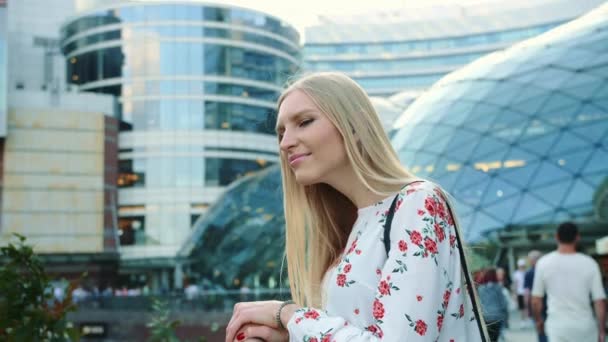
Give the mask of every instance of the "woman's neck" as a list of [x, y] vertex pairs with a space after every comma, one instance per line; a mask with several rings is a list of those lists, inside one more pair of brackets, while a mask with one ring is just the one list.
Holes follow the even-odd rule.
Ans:
[[348, 168], [339, 173], [336, 172], [333, 177], [329, 178], [326, 183], [334, 188], [345, 196], [358, 208], [363, 208], [378, 202], [386, 197], [385, 195], [380, 195], [373, 192], [364, 185], [357, 177], [354, 171], [352, 168]]

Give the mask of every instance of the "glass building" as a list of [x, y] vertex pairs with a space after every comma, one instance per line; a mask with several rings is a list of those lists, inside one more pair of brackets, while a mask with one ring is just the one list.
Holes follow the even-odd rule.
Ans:
[[140, 1], [119, 3], [82, 12], [62, 25], [61, 47], [66, 59], [68, 81], [78, 90], [116, 95], [120, 103], [121, 131], [119, 137], [119, 222], [122, 260], [146, 265], [159, 258], [159, 264], [170, 268], [173, 263], [168, 262], [191, 232], [192, 223], [222, 194], [228, 184], [240, 177], [278, 162], [278, 150], [274, 133], [275, 102], [286, 80], [298, 70], [300, 62], [299, 35], [295, 28], [276, 18], [256, 11], [224, 5], [186, 1]]
[[608, 5], [603, 5], [585, 16], [504, 51], [489, 55], [442, 79], [407, 109], [395, 125], [397, 132], [392, 141], [403, 164], [417, 175], [433, 179], [446, 188], [458, 202], [462, 225], [468, 241], [477, 241], [488, 236], [489, 232], [506, 228], [551, 226], [551, 232], [557, 223], [570, 219], [599, 229], [600, 235], [606, 234], [606, 224], [601, 225], [601, 204], [606, 202], [605, 184], [608, 176]]
[[370, 95], [389, 96], [404, 91], [409, 93], [420, 94], [445, 75], [491, 52], [506, 48], [517, 42], [530, 38], [573, 19], [604, 1], [581, 1], [557, 0], [534, 3], [519, 0], [510, 2], [496, 1], [492, 3], [461, 5], [454, 4], [409, 8], [396, 12], [385, 12], [346, 18], [324, 19], [323, 23], [306, 29], [306, 40], [304, 48], [304, 68], [311, 71], [322, 71], [335, 70], [344, 72], [360, 83]]
[[192, 235], [181, 249], [179, 256], [190, 260], [189, 266], [191, 273], [227, 288], [246, 286], [250, 288], [266, 287], [271, 288], [278, 286], [287, 287], [287, 283], [279, 284], [280, 271], [284, 247], [284, 220], [282, 200], [282, 190], [280, 166], [277, 164], [234, 183], [229, 187], [225, 193], [194, 226]]

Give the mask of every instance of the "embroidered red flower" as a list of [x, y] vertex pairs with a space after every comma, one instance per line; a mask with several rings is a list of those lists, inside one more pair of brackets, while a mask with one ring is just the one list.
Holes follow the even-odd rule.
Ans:
[[344, 274], [338, 274], [337, 279], [337, 285], [341, 287], [344, 287], [346, 282], [346, 275]]
[[452, 293], [448, 290], [446, 290], [443, 296], [443, 301], [444, 305], [447, 305], [449, 301], [451, 294]]
[[356, 251], [355, 249], [355, 253], [358, 255], [362, 254], [361, 253], [361, 250], [357, 249]]
[[457, 288], [456, 290], [456, 294], [460, 294], [460, 288]]
[[420, 335], [423, 336], [426, 334], [427, 328], [427, 324], [422, 320], [417, 320], [416, 323], [415, 327], [415, 331]]
[[441, 242], [445, 239], [445, 233], [442, 227], [437, 223], [435, 223], [434, 226], [435, 233], [440, 243]]
[[378, 275], [382, 275], [380, 274], [382, 273], [380, 268], [377, 268], [376, 270], [376, 274]]
[[425, 207], [428, 213], [432, 216], [437, 216], [437, 212], [438, 212], [437, 208], [437, 204], [434, 198], [432, 197], [427, 197], [425, 200]]
[[350, 264], [346, 264], [343, 269], [344, 273], [349, 273], [352, 267], [352, 265]]
[[330, 342], [331, 340], [331, 334], [328, 334], [323, 337], [321, 342]]
[[357, 245], [357, 240], [359, 239], [355, 239], [351, 244], [351, 245], [348, 251], [347, 250], [347, 254], [348, 254], [352, 253], [355, 249]]
[[400, 240], [398, 246], [400, 251], [405, 253], [407, 250], [407, 245], [406, 241], [402, 240]]
[[296, 324], [299, 324], [302, 320], [301, 316], [300, 318], [299, 316], [295, 321]]
[[383, 304], [377, 299], [375, 299], [373, 306], [373, 317], [376, 319], [380, 319], [384, 317], [384, 314], [385, 312]]
[[416, 298], [418, 302], [422, 301], [423, 297], [424, 296], [418, 295], [417, 294]]
[[456, 238], [455, 235], [450, 235], [449, 240], [450, 238], [450, 246], [453, 248], [455, 245]]
[[424, 211], [419, 209], [417, 212], [419, 216], [422, 216], [426, 213]]
[[315, 337], [311, 337], [313, 338], [308, 339], [308, 342], [318, 342], [317, 338]]
[[462, 317], [464, 316], [464, 309], [463, 304], [461, 304], [459, 310], [459, 316]]
[[354, 312], [357, 316], [360, 312], [360, 311], [357, 307], [354, 311]]
[[436, 242], [432, 239], [428, 237], [426, 237], [424, 241], [425, 248], [428, 252], [432, 254], [436, 254], [438, 252]]
[[443, 323], [444, 317], [444, 315], [443, 314], [439, 314], [437, 317], [437, 325], [438, 331], [441, 331]]
[[445, 220], [446, 218], [446, 209], [444, 205], [441, 201], [437, 202], [436, 203], [436, 207], [438, 216]]
[[308, 319], [315, 319], [315, 320], [320, 316], [318, 312], [314, 310], [310, 310], [304, 313], [304, 317]]
[[391, 288], [388, 282], [382, 280], [379, 285], [379, 291], [381, 295], [390, 295], [390, 290]]
[[365, 328], [366, 330], [371, 332], [378, 337], [381, 338], [383, 337], [383, 332], [379, 326], [375, 325], [371, 325]]
[[413, 231], [410, 235], [410, 241], [416, 245], [420, 245], [422, 238], [421, 234], [417, 231]]

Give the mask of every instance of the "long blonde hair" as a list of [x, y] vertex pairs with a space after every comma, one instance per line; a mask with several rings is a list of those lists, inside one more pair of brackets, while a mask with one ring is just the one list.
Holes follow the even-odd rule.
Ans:
[[[282, 151], [280, 156], [284, 197], [284, 208], [286, 228], [286, 257], [292, 297], [299, 305], [319, 307], [321, 303], [320, 286], [324, 274], [332, 262], [337, 259], [346, 244], [352, 226], [357, 216], [357, 209], [349, 199], [329, 185], [321, 183], [304, 186], [297, 183], [294, 175], [289, 167], [286, 154]], [[359, 181], [368, 189], [377, 194], [387, 196], [397, 191], [405, 184], [415, 179], [400, 163], [396, 153], [392, 147], [375, 110], [364, 90], [350, 78], [340, 73], [326, 72], [311, 74], [299, 79], [284, 91], [278, 101], [279, 108], [286, 97], [295, 90], [304, 92], [337, 129], [343, 138], [347, 156]]]

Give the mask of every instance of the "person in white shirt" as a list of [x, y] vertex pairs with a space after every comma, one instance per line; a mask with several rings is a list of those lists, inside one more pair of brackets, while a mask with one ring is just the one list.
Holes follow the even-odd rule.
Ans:
[[517, 263], [518, 269], [513, 273], [512, 277], [513, 283], [512, 285], [517, 298], [518, 309], [521, 315], [522, 323], [526, 321], [527, 315], [527, 308], [525, 298], [525, 289], [524, 284], [526, 269], [526, 259], [520, 258]]
[[[532, 293], [532, 303], [537, 329], [539, 333], [545, 332], [549, 341], [554, 342], [570, 341], [583, 342], [605, 342], [605, 293], [598, 264], [590, 257], [576, 251], [576, 245], [580, 237], [577, 226], [569, 221], [558, 226], [556, 237], [558, 245], [557, 250], [540, 258], [536, 265]], [[546, 322], [543, 321], [542, 314], [543, 305], [542, 298], [547, 293], [547, 303], [548, 309]], [[595, 312], [595, 318], [591, 306], [592, 301]]]

